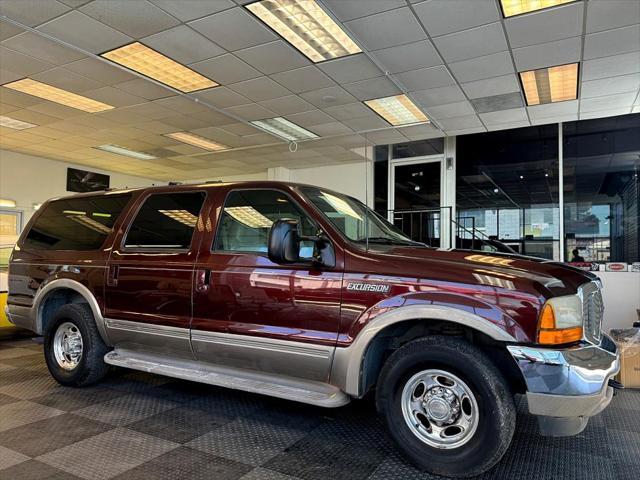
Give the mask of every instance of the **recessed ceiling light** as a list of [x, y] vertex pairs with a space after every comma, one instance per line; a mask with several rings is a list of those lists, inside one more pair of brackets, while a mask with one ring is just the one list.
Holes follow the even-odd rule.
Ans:
[[16, 201], [8, 199], [4, 199], [0, 198], [0, 207], [9, 208], [15, 208], [16, 206]]
[[151, 78], [185, 93], [218, 86], [217, 83], [183, 65], [148, 47], [139, 42], [135, 42], [102, 54], [101, 56], [127, 68]]
[[286, 140], [293, 141], [316, 138], [319, 136], [293, 123], [282, 117], [277, 117], [275, 118], [252, 121], [250, 123], [259, 128]]
[[41, 98], [73, 108], [91, 113], [99, 112], [115, 108], [112, 106], [86, 97], [37, 81], [27, 78], [20, 80], [5, 84], [3, 86], [17, 91]]
[[337, 23], [319, 6], [315, 0], [260, 0], [245, 7], [311, 60], [317, 62], [345, 56], [361, 52], [361, 50]]
[[229, 147], [225, 145], [221, 144], [200, 136], [191, 133], [185, 132], [176, 132], [164, 135], [166, 136], [187, 144], [211, 151], [219, 151], [229, 149]]
[[430, 122], [427, 117], [405, 94], [398, 95], [365, 101], [364, 103], [392, 125], [396, 126], [427, 122]]
[[0, 126], [9, 128], [17, 130], [22, 130], [30, 128], [37, 127], [38, 125], [26, 122], [6, 116], [0, 116]]
[[520, 76], [528, 106], [558, 102], [570, 100], [575, 100], [577, 97], [578, 63], [570, 64], [520, 72]]
[[501, 0], [501, 4], [504, 17], [509, 17], [535, 11], [552, 7], [563, 4], [574, 2], [575, 0]]
[[126, 156], [142, 160], [150, 160], [155, 159], [158, 157], [149, 154], [128, 149], [117, 145], [106, 144], [95, 147], [96, 148], [107, 152]]

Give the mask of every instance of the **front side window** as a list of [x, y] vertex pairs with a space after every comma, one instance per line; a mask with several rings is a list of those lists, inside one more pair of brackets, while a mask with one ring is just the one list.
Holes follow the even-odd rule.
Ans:
[[327, 218], [347, 239], [359, 243], [367, 243], [410, 245], [418, 245], [423, 246], [424, 244], [413, 241], [392, 225], [362, 203], [350, 197], [336, 193], [312, 187], [302, 187], [302, 192]]
[[192, 237], [206, 194], [202, 192], [186, 192], [182, 193], [154, 194], [147, 198], [135, 217], [127, 234], [124, 245], [128, 248], [176, 249], [184, 250], [190, 247]]
[[[274, 221], [281, 219], [294, 219], [298, 221], [300, 236], [314, 236], [318, 229], [314, 224], [284, 193], [273, 190], [239, 190], [230, 192], [227, 197], [220, 221], [213, 249], [217, 251], [240, 252], [266, 254], [268, 250], [268, 241], [269, 233]], [[307, 242], [301, 241], [300, 258], [309, 258], [313, 256], [313, 242]]]

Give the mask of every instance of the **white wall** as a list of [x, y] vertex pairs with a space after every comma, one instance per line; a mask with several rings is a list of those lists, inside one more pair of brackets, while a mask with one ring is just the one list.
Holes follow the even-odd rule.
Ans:
[[66, 189], [66, 176], [68, 167], [98, 172], [110, 175], [110, 186], [115, 188], [148, 186], [154, 183], [159, 184], [164, 183], [156, 180], [100, 170], [90, 167], [52, 160], [5, 150], [0, 150], [0, 198], [16, 201], [17, 205], [16, 209], [23, 211], [23, 225], [27, 222], [33, 212], [33, 205], [41, 203], [50, 198], [70, 194]]
[[640, 273], [634, 272], [594, 272], [602, 279], [603, 287], [603, 299], [605, 307], [605, 313], [603, 323], [603, 327], [604, 331], [608, 331], [613, 328], [630, 328], [634, 321], [638, 321], [636, 310], [640, 308]]

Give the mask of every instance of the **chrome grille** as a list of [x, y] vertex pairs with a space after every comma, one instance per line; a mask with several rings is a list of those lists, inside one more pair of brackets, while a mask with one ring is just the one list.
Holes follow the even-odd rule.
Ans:
[[596, 282], [591, 282], [580, 287], [580, 294], [582, 299], [582, 303], [584, 324], [584, 336], [587, 341], [598, 344], [601, 339], [601, 328], [604, 310], [604, 307], [600, 288]]

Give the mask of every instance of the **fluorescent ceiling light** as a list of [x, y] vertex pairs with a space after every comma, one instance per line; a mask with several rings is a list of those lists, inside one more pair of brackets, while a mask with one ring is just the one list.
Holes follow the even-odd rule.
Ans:
[[192, 92], [217, 86], [217, 83], [183, 65], [148, 47], [139, 42], [135, 42], [102, 54], [101, 56], [127, 68], [144, 75], [183, 92]]
[[155, 159], [158, 157], [149, 154], [128, 149], [117, 145], [105, 144], [106, 145], [101, 145], [95, 148], [108, 152], [121, 155], [127, 156], [138, 159], [143, 160], [150, 160]]
[[251, 228], [271, 228], [273, 222], [268, 218], [251, 206], [239, 206], [237, 207], [226, 207], [224, 211], [239, 222]]
[[361, 50], [337, 23], [319, 6], [315, 0], [262, 0], [245, 6], [245, 7], [311, 60], [317, 62], [345, 56], [361, 52]]
[[286, 140], [290, 141], [294, 141], [306, 139], [318, 138], [319, 136], [293, 123], [282, 117], [278, 117], [274, 118], [252, 121], [250, 123], [259, 128]]
[[16, 207], [16, 201], [8, 199], [1, 199], [0, 197], [0, 207], [8, 208], [12, 208]]
[[91, 113], [99, 112], [115, 108], [112, 106], [86, 97], [37, 81], [27, 78], [17, 81], [5, 84], [3, 86], [17, 91], [41, 98], [73, 108]]
[[0, 116], [0, 126], [18, 130], [22, 130], [30, 128], [37, 127], [38, 125], [26, 122], [6, 116]]
[[572, 2], [576, 0], [501, 0], [501, 4], [504, 17], [509, 17], [522, 14]]
[[166, 136], [187, 144], [211, 151], [219, 151], [229, 149], [229, 147], [225, 145], [221, 144], [200, 136], [191, 133], [185, 132], [176, 132], [164, 135]]
[[525, 94], [527, 105], [531, 106], [534, 105], [545, 104], [570, 100], [575, 100], [577, 97], [578, 63], [571, 64], [520, 72], [520, 76]]
[[430, 122], [427, 117], [406, 95], [403, 94], [394, 96], [370, 100], [363, 102], [389, 123], [395, 126], [413, 124], [417, 123]]
[[197, 216], [186, 210], [180, 209], [164, 210], [160, 209], [159, 212], [170, 218], [174, 220], [190, 227], [195, 227], [197, 223]]
[[67, 215], [68, 218], [92, 230], [102, 234], [109, 234], [112, 229], [100, 223], [93, 219], [87, 217], [83, 215]]

